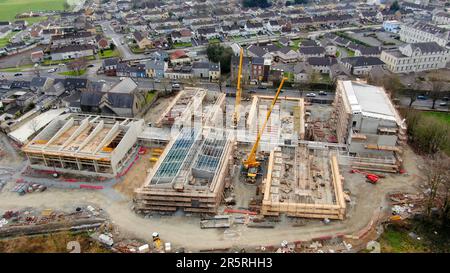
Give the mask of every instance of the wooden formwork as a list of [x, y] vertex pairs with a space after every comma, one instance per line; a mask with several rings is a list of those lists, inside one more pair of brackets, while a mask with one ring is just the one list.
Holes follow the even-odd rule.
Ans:
[[335, 204], [314, 204], [306, 203], [286, 202], [272, 201], [270, 190], [272, 182], [272, 170], [274, 165], [275, 153], [276, 152], [272, 151], [269, 158], [267, 179], [265, 181], [263, 190], [264, 196], [261, 209], [261, 213], [265, 216], [279, 216], [280, 214], [284, 214], [295, 217], [316, 218], [324, 219], [325, 218], [343, 220], [345, 217], [345, 211], [346, 207], [343, 192], [342, 178], [340, 174], [336, 156], [333, 155], [330, 160], [331, 170], [331, 176], [334, 190]]
[[[229, 141], [225, 148], [218, 168], [218, 172], [214, 177], [209, 186], [195, 186], [184, 184], [180, 186], [176, 183], [161, 185], [153, 185], [149, 184], [135, 191], [135, 211], [145, 213], [154, 211], [173, 212], [180, 208], [183, 212], [198, 213], [215, 214], [222, 200], [226, 177], [228, 176], [233, 162], [232, 156], [232, 152], [234, 145], [234, 141]], [[151, 176], [148, 180], [151, 181]]]

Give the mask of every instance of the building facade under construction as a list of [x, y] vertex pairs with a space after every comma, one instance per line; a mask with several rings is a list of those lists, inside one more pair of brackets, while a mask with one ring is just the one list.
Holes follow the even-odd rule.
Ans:
[[374, 86], [358, 81], [338, 81], [336, 90], [334, 119], [336, 120], [336, 133], [338, 142], [347, 145], [349, 154], [356, 157], [350, 161], [352, 161], [351, 165], [356, 168], [392, 172], [397, 172], [402, 162], [403, 147], [406, 143], [407, 138], [406, 133], [406, 125], [398, 113], [386, 92], [382, 87]]
[[143, 131], [144, 121], [127, 118], [110, 117], [94, 115], [74, 114], [57, 117], [26, 145], [22, 149], [29, 161], [32, 168], [52, 171], [72, 173], [81, 175], [113, 177], [119, 174], [130, 159], [137, 150], [136, 144], [138, 136]]
[[198, 130], [194, 128], [183, 128], [176, 138], [170, 141], [159, 160], [149, 174], [143, 187], [136, 190], [135, 203], [135, 211], [145, 213], [155, 211], [174, 212], [179, 209], [185, 212], [208, 213], [216, 213], [222, 199], [225, 182], [230, 178], [229, 172], [234, 140], [232, 134], [220, 129], [207, 128]]

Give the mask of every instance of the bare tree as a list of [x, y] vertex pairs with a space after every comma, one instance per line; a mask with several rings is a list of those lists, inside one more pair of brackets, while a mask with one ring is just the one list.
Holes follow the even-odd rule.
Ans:
[[447, 173], [446, 174], [443, 178], [441, 190], [441, 201], [442, 199], [441, 212], [442, 224], [444, 227], [447, 226], [448, 222], [450, 219], [450, 158], [446, 156], [445, 162], [445, 166], [444, 166]]
[[437, 73], [433, 73], [430, 77], [429, 79], [431, 83], [431, 90], [429, 95], [432, 100], [432, 109], [435, 109], [435, 105], [436, 101], [442, 97], [444, 86], [444, 82], [440, 75]]
[[69, 68], [77, 73], [77, 75], [80, 75], [82, 70], [87, 67], [87, 60], [85, 57], [81, 57], [81, 58], [76, 59], [71, 62], [67, 65]]
[[29, 123], [28, 127], [29, 125], [29, 127], [33, 132], [34, 135], [39, 129], [39, 124], [37, 120], [36, 119], [32, 119]]
[[448, 169], [445, 168], [445, 160], [442, 160], [443, 154], [437, 154], [430, 157], [428, 161], [429, 165], [426, 171], [426, 184], [428, 188], [428, 195], [426, 199], [425, 211], [427, 216], [430, 217], [432, 208], [436, 206], [436, 203], [438, 194], [438, 190], [448, 173]]

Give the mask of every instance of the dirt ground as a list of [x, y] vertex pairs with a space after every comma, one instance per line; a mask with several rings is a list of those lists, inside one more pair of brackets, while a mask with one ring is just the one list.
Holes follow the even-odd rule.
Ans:
[[[0, 204], [0, 211], [30, 206], [40, 208], [57, 208], [62, 209], [76, 205], [91, 204], [103, 208], [121, 232], [121, 236], [128, 236], [151, 241], [151, 234], [155, 231], [159, 232], [163, 240], [172, 243], [174, 249], [178, 247], [184, 247], [188, 250], [197, 251], [204, 249], [234, 247], [246, 247], [250, 251], [260, 246], [277, 245], [284, 240], [290, 241], [305, 240], [321, 236], [332, 235], [340, 233], [347, 234], [354, 234], [367, 225], [371, 219], [374, 212], [381, 210], [388, 210], [386, 194], [393, 191], [416, 192], [418, 183], [423, 175], [421, 171], [417, 166], [424, 166], [424, 161], [409, 149], [406, 150], [404, 155], [406, 174], [402, 175], [389, 175], [377, 185], [370, 184], [356, 174], [349, 174], [347, 170], [342, 170], [342, 174], [345, 178], [344, 187], [351, 192], [352, 205], [348, 208], [348, 217], [343, 221], [333, 221], [328, 224], [318, 221], [308, 221], [308, 225], [294, 226], [291, 221], [282, 222], [272, 229], [258, 229], [248, 228], [242, 225], [238, 225], [226, 230], [200, 229], [198, 217], [177, 215], [171, 216], [154, 216], [146, 218], [137, 215], [131, 210], [132, 204], [132, 199], [114, 190], [106, 190], [100, 191], [56, 189], [52, 188], [43, 193], [20, 196], [15, 193], [5, 191], [1, 193]], [[110, 191], [113, 191], [118, 198], [111, 198]]]
[[156, 162], [151, 162], [149, 159], [153, 157], [152, 154], [153, 149], [149, 148], [145, 155], [139, 155], [139, 159], [135, 162], [131, 168], [123, 178], [123, 180], [113, 186], [114, 189], [128, 197], [132, 198], [134, 194], [134, 190], [142, 186], [143, 186], [150, 169], [152, 169]]
[[158, 98], [156, 102], [154, 103], [153, 107], [150, 108], [144, 116], [144, 120], [148, 123], [153, 123], [157, 121], [160, 117], [163, 112], [173, 100], [174, 96], [171, 96], [167, 97], [162, 97]]
[[108, 253], [112, 252], [103, 247], [100, 243], [93, 240], [84, 232], [80, 233], [62, 232], [50, 234], [31, 236], [24, 236], [0, 240], [0, 253], [68, 253], [72, 251], [73, 248], [67, 249], [68, 242], [75, 241], [80, 244], [80, 249], [81, 253]]

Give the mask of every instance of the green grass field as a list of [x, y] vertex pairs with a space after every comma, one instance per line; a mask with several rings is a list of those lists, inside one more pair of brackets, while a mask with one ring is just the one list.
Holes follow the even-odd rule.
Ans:
[[3, 38], [0, 39], [0, 48], [2, 48], [6, 46], [9, 42], [10, 38], [14, 36], [17, 33], [13, 32], [11, 32]]
[[78, 72], [80, 73], [78, 73], [75, 71], [69, 71], [58, 73], [59, 75], [68, 76], [81, 76], [85, 74], [86, 73], [86, 69], [83, 69]]
[[422, 113], [426, 116], [431, 116], [437, 118], [437, 119], [442, 121], [448, 124], [450, 124], [450, 113], [440, 112], [424, 112]]
[[16, 14], [24, 12], [35, 11], [48, 11], [63, 10], [63, 7], [65, 0], [0, 0], [0, 20], [2, 21], [7, 20], [12, 21], [16, 20], [15, 18]]
[[103, 59], [115, 57], [120, 57], [120, 52], [118, 50], [114, 50], [114, 51], [110, 49], [108, 49], [103, 51], [103, 53], [102, 55], [99, 51], [98, 56], [101, 58], [99, 59]]

